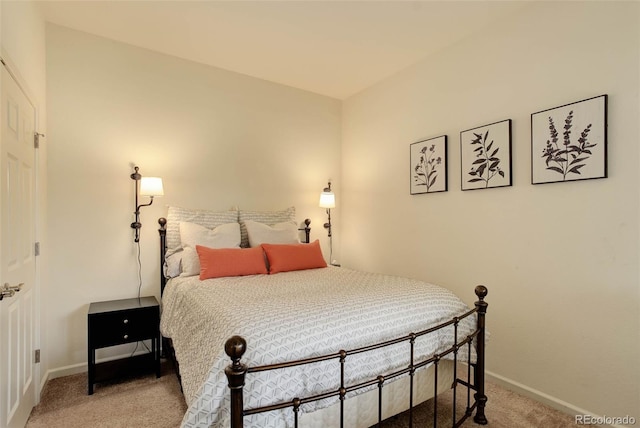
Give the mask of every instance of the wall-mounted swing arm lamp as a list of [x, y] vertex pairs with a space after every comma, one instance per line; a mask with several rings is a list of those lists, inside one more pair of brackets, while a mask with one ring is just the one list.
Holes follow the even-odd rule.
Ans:
[[332, 236], [331, 225], [331, 208], [335, 208], [335, 195], [331, 189], [331, 183], [329, 180], [328, 187], [324, 188], [320, 196], [319, 207], [325, 208], [328, 216], [328, 222], [324, 224], [324, 228], [328, 230], [328, 236], [330, 237]]
[[[135, 242], [139, 242], [139, 235], [142, 224], [140, 222], [140, 207], [149, 206], [153, 203], [154, 196], [164, 196], [162, 179], [158, 177], [143, 177], [139, 172], [138, 166], [134, 166], [134, 172], [129, 176], [135, 181], [135, 221], [130, 225], [135, 231]], [[139, 196], [148, 196], [150, 199], [149, 203], [145, 204], [139, 204]]]

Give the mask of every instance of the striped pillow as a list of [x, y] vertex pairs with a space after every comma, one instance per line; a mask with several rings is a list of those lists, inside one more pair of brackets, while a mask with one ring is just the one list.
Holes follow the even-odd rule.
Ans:
[[247, 249], [250, 245], [249, 243], [247, 229], [245, 223], [246, 220], [250, 220], [272, 226], [275, 224], [290, 221], [296, 222], [296, 218], [295, 207], [290, 207], [281, 211], [253, 211], [239, 210], [239, 217], [241, 237], [241, 242], [240, 246]]

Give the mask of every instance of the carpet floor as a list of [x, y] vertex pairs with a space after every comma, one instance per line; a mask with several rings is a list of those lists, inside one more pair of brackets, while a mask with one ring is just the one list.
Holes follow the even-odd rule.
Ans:
[[[173, 428], [178, 427], [187, 408], [179, 384], [170, 364], [163, 362], [162, 377], [158, 379], [152, 375], [97, 384], [92, 396], [87, 395], [87, 375], [84, 373], [53, 379], [47, 383], [43, 391], [40, 404], [34, 408], [25, 428], [72, 428], [83, 427], [128, 428]], [[488, 382], [486, 388], [488, 400], [485, 414], [489, 422], [488, 427], [497, 428], [557, 428], [575, 426], [574, 418], [549, 407]], [[452, 394], [448, 393], [438, 397], [439, 427], [451, 427]], [[414, 409], [414, 426], [431, 426], [433, 418], [433, 401], [428, 401]], [[384, 428], [408, 428], [408, 414], [404, 413], [386, 420], [383, 424]], [[463, 427], [477, 427], [471, 419], [466, 421]], [[464, 411], [460, 406], [460, 415]]]

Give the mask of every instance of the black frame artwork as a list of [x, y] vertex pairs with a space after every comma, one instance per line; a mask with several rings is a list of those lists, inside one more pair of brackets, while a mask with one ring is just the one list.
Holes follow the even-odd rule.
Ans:
[[448, 177], [447, 164], [447, 136], [444, 135], [410, 144], [410, 194], [414, 195], [417, 194], [443, 192], [448, 191], [447, 175]]
[[472, 190], [512, 186], [511, 133], [511, 118], [460, 132], [461, 154], [461, 190]]
[[539, 184], [603, 178], [607, 178], [607, 95], [605, 94], [531, 114], [531, 184]]

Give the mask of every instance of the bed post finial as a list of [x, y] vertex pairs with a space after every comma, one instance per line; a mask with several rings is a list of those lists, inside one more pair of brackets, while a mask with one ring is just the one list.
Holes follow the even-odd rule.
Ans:
[[246, 350], [247, 345], [245, 339], [239, 336], [233, 336], [225, 342], [225, 352], [231, 358], [232, 363], [225, 368], [225, 373], [227, 377], [229, 386], [231, 393], [230, 397], [231, 401], [231, 428], [243, 428], [243, 388], [245, 380], [245, 376], [247, 371], [247, 366], [241, 363], [240, 361]]
[[[488, 291], [486, 287], [482, 285], [478, 285], [475, 289], [475, 293], [479, 298], [482, 302], [488, 293]], [[486, 311], [486, 306], [485, 308], [485, 313]]]
[[225, 351], [227, 355], [231, 358], [233, 367], [236, 367], [241, 364], [239, 362], [246, 350], [246, 343], [245, 339], [240, 336], [233, 336], [227, 340], [225, 344]]
[[475, 370], [475, 376], [476, 392], [475, 397], [477, 405], [476, 413], [473, 420], [478, 424], [485, 426], [488, 422], [484, 413], [487, 400], [485, 393], [485, 318], [488, 305], [484, 300], [488, 292], [487, 288], [482, 285], [478, 285], [475, 289], [475, 293], [479, 299], [475, 304], [477, 311], [477, 325], [478, 331], [476, 347], [477, 354], [477, 358]]
[[307, 219], [304, 220], [305, 227], [304, 228], [306, 243], [310, 243], [310, 226], [311, 220], [307, 218]]

